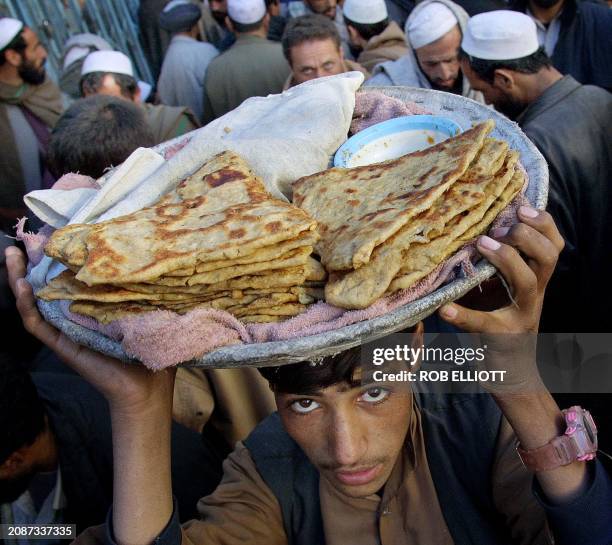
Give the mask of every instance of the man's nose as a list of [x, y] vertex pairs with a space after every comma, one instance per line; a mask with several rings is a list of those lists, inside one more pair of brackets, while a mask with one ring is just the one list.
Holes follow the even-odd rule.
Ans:
[[444, 80], [452, 79], [454, 76], [454, 72], [453, 68], [450, 63], [440, 63], [440, 68], [439, 70], [441, 79]]
[[365, 453], [367, 446], [367, 441], [363, 434], [358, 422], [346, 415], [335, 415], [329, 437], [332, 457], [337, 465], [346, 468], [357, 465]]

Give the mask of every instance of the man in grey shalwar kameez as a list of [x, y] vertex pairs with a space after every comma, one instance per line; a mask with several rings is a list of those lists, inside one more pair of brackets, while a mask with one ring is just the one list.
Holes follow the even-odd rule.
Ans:
[[[550, 59], [538, 44], [536, 26], [528, 16], [519, 12], [499, 11], [477, 15], [470, 20], [462, 45], [464, 56], [462, 60], [464, 72], [470, 79], [473, 87], [482, 91], [487, 102], [516, 121], [543, 154], [548, 163], [550, 182], [548, 210], [553, 216], [566, 243], [552, 280], [547, 289], [541, 327], [543, 331], [592, 332], [609, 331], [609, 323], [601, 320], [612, 307], [612, 290], [608, 287], [612, 274], [612, 253], [610, 247], [612, 240], [612, 141], [610, 129], [612, 125], [612, 95], [601, 88], [580, 84], [572, 76], [564, 76], [553, 67]], [[500, 35], [495, 46], [490, 46], [489, 35]]]
[[468, 80], [461, 73], [458, 55], [461, 37], [468, 20], [468, 14], [461, 7], [450, 0], [425, 0], [416, 6], [406, 21], [405, 29], [408, 53], [397, 60], [380, 63], [373, 69], [371, 78], [365, 82], [364, 86], [407, 86], [447, 91], [482, 102], [482, 95], [471, 88]]
[[201, 42], [196, 39], [199, 33], [198, 22], [201, 16], [201, 9], [187, 0], [173, 0], [163, 9], [159, 19], [161, 28], [171, 32], [173, 36], [164, 58], [158, 83], [158, 93], [162, 103], [171, 106], [187, 106], [202, 123], [204, 116], [204, 85], [208, 64], [220, 53], [211, 43]]

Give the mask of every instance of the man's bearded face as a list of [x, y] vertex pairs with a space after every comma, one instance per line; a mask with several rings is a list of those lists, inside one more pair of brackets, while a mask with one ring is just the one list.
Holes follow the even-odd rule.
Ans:
[[220, 25], [225, 26], [225, 19], [227, 15], [227, 0], [210, 0], [209, 5], [210, 5], [211, 13], [213, 17]]
[[337, 0], [305, 0], [305, 2], [310, 8], [314, 12], [318, 14], [324, 15], [330, 18], [330, 19], [334, 19], [336, 15], [337, 4]]
[[18, 74], [24, 82], [34, 85], [39, 85], [43, 83], [46, 76], [46, 72], [44, 66], [45, 62], [43, 59], [42, 64], [28, 60], [24, 57], [22, 57], [22, 62], [18, 69]]
[[467, 77], [473, 90], [480, 91], [483, 95], [486, 103], [495, 107], [495, 109], [507, 116], [509, 118], [514, 120], [524, 111], [528, 104], [516, 98], [498, 86], [483, 79], [476, 74], [472, 69], [467, 59], [461, 59], [461, 65], [463, 74]]
[[17, 69], [19, 75], [24, 82], [34, 85], [38, 85], [44, 82], [46, 75], [44, 66], [47, 58], [47, 52], [40, 42], [35, 32], [27, 27], [23, 30], [22, 36], [26, 44], [26, 48], [20, 52], [21, 62]]
[[456, 26], [439, 39], [432, 43], [415, 50], [415, 53], [421, 69], [431, 84], [433, 89], [451, 92], [455, 89], [460, 74], [459, 49], [461, 42], [461, 33], [458, 26]]

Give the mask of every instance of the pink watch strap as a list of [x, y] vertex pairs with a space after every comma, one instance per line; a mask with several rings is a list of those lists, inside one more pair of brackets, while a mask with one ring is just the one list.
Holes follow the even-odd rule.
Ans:
[[569, 464], [577, 459], [578, 453], [574, 443], [568, 436], [564, 435], [555, 438], [547, 444], [536, 449], [526, 450], [517, 445], [517, 452], [526, 468], [535, 472], [551, 470]]

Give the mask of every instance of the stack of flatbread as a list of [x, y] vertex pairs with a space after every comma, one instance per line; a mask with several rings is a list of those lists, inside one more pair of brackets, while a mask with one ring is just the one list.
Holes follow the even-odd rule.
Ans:
[[460, 248], [486, 230], [498, 214], [521, 189], [525, 181], [523, 171], [517, 167], [518, 153], [509, 149], [506, 143], [487, 137], [495, 125], [490, 119], [457, 136], [430, 148], [379, 164], [348, 169], [336, 168], [301, 179], [294, 184], [294, 203], [306, 210], [318, 223], [321, 240], [314, 246], [330, 276], [325, 288], [326, 301], [339, 307], [351, 309], [365, 308], [382, 296], [414, 285]]
[[56, 231], [46, 246], [45, 253], [69, 267], [36, 294], [44, 300], [72, 300], [70, 311], [92, 317], [102, 323], [153, 310], [170, 310], [181, 314], [198, 307], [226, 310], [244, 322], [270, 322], [279, 321], [303, 312], [321, 290], [326, 271], [310, 256], [318, 239], [315, 221], [302, 209], [272, 197], [242, 159], [231, 151], [216, 156], [153, 206], [125, 216], [95, 224], [70, 225]]

